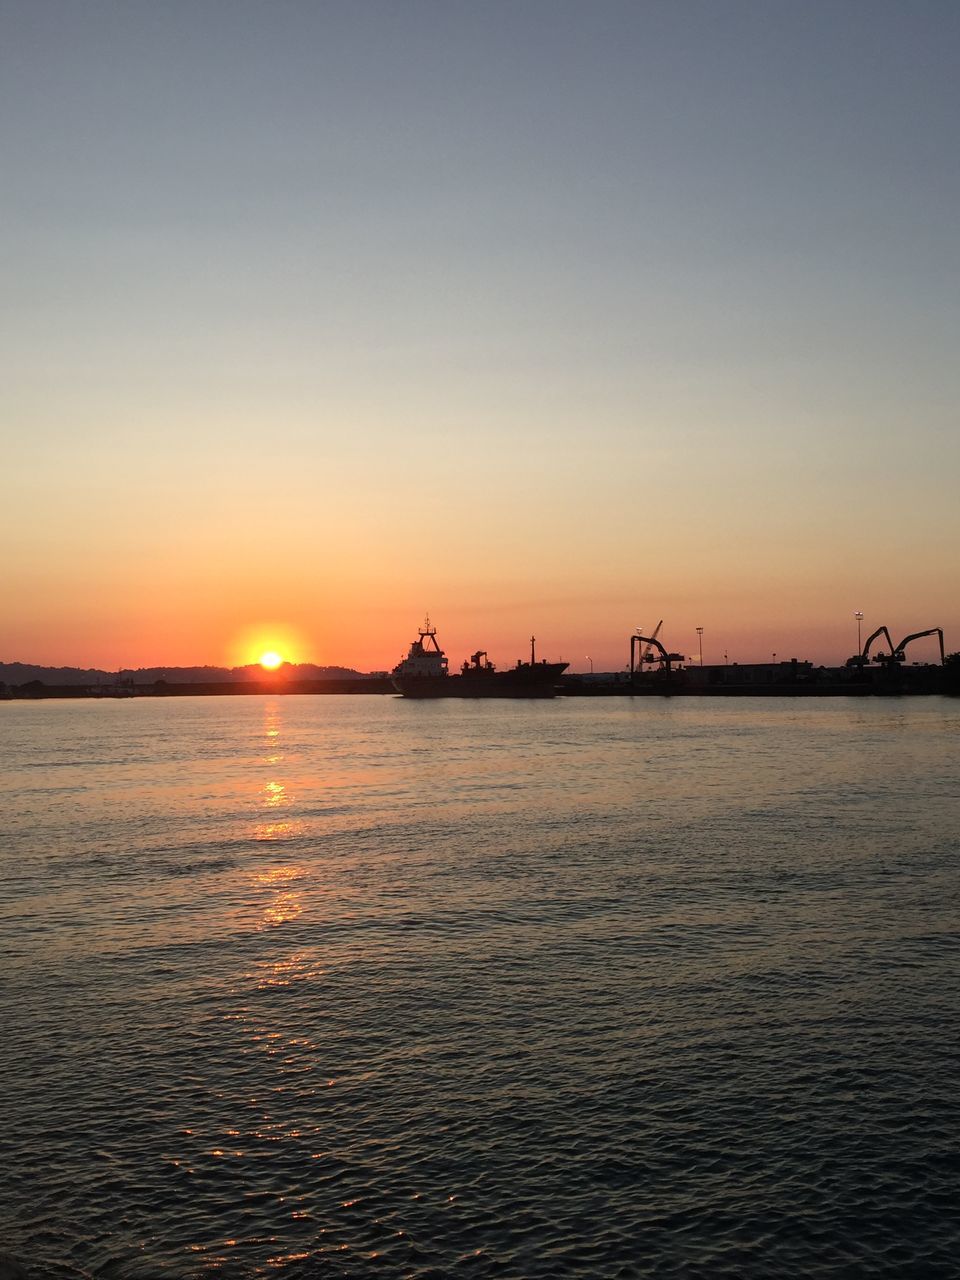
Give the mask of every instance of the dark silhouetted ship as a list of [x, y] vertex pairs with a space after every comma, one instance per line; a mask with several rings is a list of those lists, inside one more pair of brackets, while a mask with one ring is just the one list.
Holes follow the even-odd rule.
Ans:
[[437, 642], [436, 631], [427, 619], [425, 626], [419, 629], [417, 638], [411, 643], [407, 657], [396, 666], [392, 673], [393, 686], [404, 696], [414, 698], [459, 697], [553, 697], [558, 691], [559, 680], [569, 664], [561, 662], [536, 661], [535, 638], [531, 637], [531, 657], [529, 662], [518, 661], [515, 667], [500, 672], [481, 649], [462, 665], [459, 674], [450, 674], [447, 658]]

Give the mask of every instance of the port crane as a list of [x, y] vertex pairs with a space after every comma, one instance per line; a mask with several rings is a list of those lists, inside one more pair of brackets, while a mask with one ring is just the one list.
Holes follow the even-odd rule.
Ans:
[[[635, 670], [641, 670], [641, 663], [649, 663], [655, 660], [651, 657], [654, 644], [657, 644], [657, 639], [663, 625], [663, 618], [658, 622], [651, 635], [646, 641], [646, 646], [635, 665]], [[639, 642], [644, 639], [642, 626], [635, 627], [635, 633]]]
[[[908, 634], [898, 644], [894, 644], [887, 626], [881, 626], [868, 637], [860, 654], [848, 660], [847, 666], [856, 665], [862, 667], [871, 661], [881, 664], [888, 668], [899, 666], [905, 659], [905, 650], [908, 644], [915, 640], [928, 636], [936, 635], [939, 639], [940, 659], [943, 665], [945, 654], [942, 628], [935, 627]], [[884, 636], [889, 647], [889, 653], [877, 652], [871, 660], [869, 654], [870, 646], [880, 635]]]
[[[662, 643], [657, 638], [657, 633], [662, 625], [662, 620], [653, 636], [645, 636], [637, 632], [631, 636], [630, 663], [630, 675], [632, 679], [642, 668], [642, 663], [659, 662], [660, 670], [668, 674], [672, 671], [672, 663], [681, 663], [685, 661], [685, 656], [678, 653], [669, 653]], [[641, 653], [638, 660], [637, 652], [640, 646], [645, 644], [647, 648]], [[654, 656], [653, 649], [657, 650], [659, 657]]]

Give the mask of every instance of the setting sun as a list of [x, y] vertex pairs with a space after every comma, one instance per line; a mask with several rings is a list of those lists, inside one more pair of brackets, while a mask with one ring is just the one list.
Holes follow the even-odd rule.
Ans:
[[260, 666], [263, 671], [274, 672], [280, 668], [305, 662], [309, 653], [309, 646], [301, 633], [284, 620], [273, 617], [265, 617], [247, 625], [236, 631], [223, 652], [230, 666]]

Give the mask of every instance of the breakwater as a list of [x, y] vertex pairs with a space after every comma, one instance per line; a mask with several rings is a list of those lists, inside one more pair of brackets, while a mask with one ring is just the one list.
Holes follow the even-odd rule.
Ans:
[[871, 666], [814, 667], [811, 663], [792, 661], [781, 663], [757, 664], [728, 664], [705, 667], [696, 666], [602, 675], [572, 675], [564, 678], [562, 692], [567, 696], [828, 697], [858, 697], [960, 693], [960, 663]]
[[[593, 674], [566, 674], [559, 679], [554, 692], [563, 697], [852, 697], [930, 695], [960, 692], [960, 662], [949, 657], [944, 664], [849, 664], [839, 667], [827, 667], [793, 659], [778, 663], [695, 665]], [[343, 695], [360, 694], [397, 695], [389, 674], [380, 674], [301, 679], [271, 675], [260, 679], [191, 681], [139, 681], [129, 676], [112, 683], [65, 683], [34, 680], [18, 685], [0, 685], [0, 698], [7, 700], [250, 696], [255, 695]]]

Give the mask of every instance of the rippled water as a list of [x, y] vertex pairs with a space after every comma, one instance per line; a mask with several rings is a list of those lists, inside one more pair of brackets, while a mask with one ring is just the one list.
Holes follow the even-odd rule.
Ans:
[[0, 945], [2, 962], [0, 1243], [39, 1277], [452, 1277], [956, 1277], [960, 1252], [958, 869], [959, 702], [935, 699], [877, 701], [565, 700], [542, 704], [294, 697], [0, 704]]

